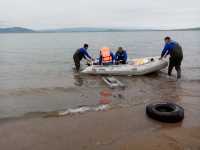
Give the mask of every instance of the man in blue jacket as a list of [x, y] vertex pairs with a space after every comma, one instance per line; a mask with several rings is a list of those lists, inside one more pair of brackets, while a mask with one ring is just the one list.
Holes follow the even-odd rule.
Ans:
[[165, 46], [161, 54], [161, 58], [160, 59], [162, 59], [162, 58], [168, 56], [166, 55], [170, 55], [169, 61], [168, 74], [170, 77], [171, 75], [171, 73], [174, 67], [175, 67], [175, 68], [177, 72], [177, 79], [181, 78], [181, 64], [183, 57], [182, 47], [176, 42], [171, 40], [171, 38], [170, 37], [166, 37], [164, 38], [165, 44]]
[[125, 50], [124, 51], [122, 47], [119, 47], [116, 53], [115, 54], [115, 62], [117, 65], [120, 64], [126, 64], [127, 62], [127, 54]]
[[80, 62], [82, 59], [83, 58], [89, 60], [87, 59], [92, 60], [94, 59], [89, 55], [87, 51], [88, 47], [88, 44], [83, 44], [85, 45], [81, 48], [77, 49], [73, 56], [74, 61], [76, 69], [78, 72], [80, 69]]

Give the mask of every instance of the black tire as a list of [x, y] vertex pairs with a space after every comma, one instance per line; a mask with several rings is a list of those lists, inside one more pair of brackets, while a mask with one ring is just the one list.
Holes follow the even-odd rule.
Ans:
[[171, 123], [179, 122], [183, 120], [184, 116], [184, 109], [180, 106], [176, 104], [167, 102], [157, 102], [159, 103], [154, 103], [147, 105], [146, 110], [146, 112], [149, 117], [159, 121]]

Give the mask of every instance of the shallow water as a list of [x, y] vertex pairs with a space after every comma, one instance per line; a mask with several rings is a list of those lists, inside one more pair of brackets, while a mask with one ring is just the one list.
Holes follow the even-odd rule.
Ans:
[[[0, 34], [0, 118], [18, 116], [32, 112], [42, 112], [60, 110], [82, 106], [92, 106], [107, 102], [115, 106], [134, 107], [138, 105], [144, 105], [152, 101], [168, 100], [176, 102], [190, 109], [199, 111], [198, 106], [200, 105], [198, 100], [200, 96], [199, 92], [200, 86], [200, 31], [184, 31], [162, 32], [155, 32], [133, 32], [77, 33], [62, 33], [40, 34]], [[167, 77], [166, 70], [151, 75], [138, 77], [116, 77], [126, 85], [126, 89], [116, 89], [112, 90], [108, 88], [99, 76], [91, 76], [75, 74], [72, 70], [73, 63], [72, 58], [73, 52], [85, 42], [89, 43], [90, 47], [89, 51], [93, 56], [97, 56], [97, 49], [103, 46], [109, 46], [115, 51], [118, 46], [122, 46], [126, 48], [129, 55], [129, 58], [160, 55], [160, 52], [163, 46], [163, 36], [170, 35], [182, 45], [184, 51], [183, 72], [183, 79], [177, 83], [174, 76], [171, 80]], [[175, 75], [175, 71], [172, 73]]]

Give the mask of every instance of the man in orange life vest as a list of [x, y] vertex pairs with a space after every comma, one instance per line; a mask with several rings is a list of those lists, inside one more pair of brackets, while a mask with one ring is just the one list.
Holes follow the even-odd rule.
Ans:
[[99, 65], [103, 65], [101, 64], [106, 65], [108, 65], [113, 64], [115, 57], [114, 59], [114, 54], [112, 53], [108, 47], [104, 47], [100, 50]]

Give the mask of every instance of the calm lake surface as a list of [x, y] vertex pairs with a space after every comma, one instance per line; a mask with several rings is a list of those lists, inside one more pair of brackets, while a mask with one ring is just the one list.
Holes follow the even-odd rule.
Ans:
[[[147, 32], [101, 32], [79, 33], [54, 33], [20, 34], [0, 34], [0, 118], [20, 116], [32, 112], [43, 112], [73, 108], [84, 105], [98, 105], [101, 98], [102, 91], [107, 91], [113, 95], [107, 98], [114, 104], [124, 104], [131, 106], [143, 105], [148, 102], [154, 100], [171, 100], [184, 105], [190, 103], [188, 106], [200, 106], [199, 98], [200, 98], [199, 90], [200, 86], [200, 31], [149, 31]], [[164, 45], [163, 38], [168, 35], [182, 45], [184, 54], [184, 58], [182, 66], [183, 76], [179, 84], [174, 80], [168, 79], [166, 73], [161, 72], [151, 75], [139, 77], [119, 77], [120, 80], [127, 85], [127, 88], [122, 90], [112, 90], [107, 87], [101, 79], [101, 77], [81, 75], [74, 74], [72, 69], [73, 65], [72, 55], [76, 49], [82, 46], [85, 42], [89, 44], [89, 52], [92, 56], [96, 57], [98, 53], [98, 49], [104, 46], [108, 46], [115, 52], [118, 46], [122, 46], [127, 49], [129, 58], [151, 56], [159, 56]], [[176, 75], [175, 70], [172, 74]], [[187, 100], [189, 96], [190, 101]]]

